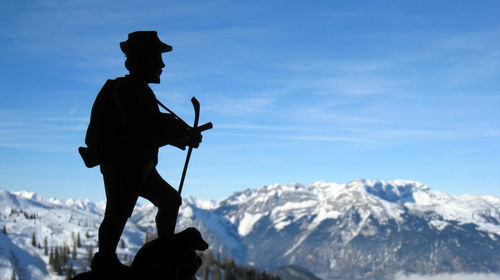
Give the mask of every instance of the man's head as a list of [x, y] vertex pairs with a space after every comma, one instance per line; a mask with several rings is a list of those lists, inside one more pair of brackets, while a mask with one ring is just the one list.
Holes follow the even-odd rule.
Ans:
[[135, 77], [146, 83], [160, 83], [160, 74], [162, 73], [162, 69], [165, 65], [162, 60], [162, 53], [171, 51], [172, 47], [160, 41], [156, 31], [138, 31], [129, 34], [127, 41], [121, 42], [120, 47], [127, 57], [125, 64], [126, 68], [130, 71], [130, 75]]

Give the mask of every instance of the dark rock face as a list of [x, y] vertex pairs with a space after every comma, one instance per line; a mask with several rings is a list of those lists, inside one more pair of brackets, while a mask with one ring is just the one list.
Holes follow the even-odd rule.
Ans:
[[[451, 223], [441, 230], [434, 229], [425, 218], [408, 214], [404, 215], [403, 222], [397, 223], [391, 219], [385, 224], [381, 224], [372, 216], [368, 216], [360, 227], [360, 217], [353, 208], [350, 214], [337, 219], [326, 219], [312, 232], [305, 236], [300, 234], [302, 228], [313, 221], [306, 219], [277, 232], [264, 217], [255, 226], [255, 230], [244, 239], [246, 244], [260, 244], [249, 248], [246, 261], [254, 262], [256, 266], [271, 269], [279, 265], [292, 264], [306, 267], [326, 279], [389, 279], [399, 271], [423, 274], [430, 274], [446, 272], [493, 272], [500, 271], [500, 242], [489, 234], [479, 230], [476, 225]], [[358, 225], [359, 234], [349, 236], [344, 233], [352, 230]], [[290, 245], [301, 243], [290, 253]]]

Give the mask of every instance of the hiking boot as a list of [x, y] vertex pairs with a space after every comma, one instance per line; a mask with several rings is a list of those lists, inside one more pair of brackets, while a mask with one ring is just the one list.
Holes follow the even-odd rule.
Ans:
[[127, 273], [131, 271], [131, 268], [121, 263], [116, 254], [109, 255], [105, 255], [99, 252], [97, 252], [94, 256], [91, 262], [90, 266], [92, 272], [101, 273], [107, 273], [105, 274], [112, 273], [114, 274], [119, 273]]

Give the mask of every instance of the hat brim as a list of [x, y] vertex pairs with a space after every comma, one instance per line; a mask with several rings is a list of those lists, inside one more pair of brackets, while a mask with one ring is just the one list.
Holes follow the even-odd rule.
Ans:
[[155, 44], [155, 46], [142, 47], [136, 46], [132, 46], [129, 41], [125, 41], [120, 43], [120, 49], [127, 55], [141, 53], [155, 51], [160, 51], [161, 53], [173, 51], [173, 47], [160, 41]]

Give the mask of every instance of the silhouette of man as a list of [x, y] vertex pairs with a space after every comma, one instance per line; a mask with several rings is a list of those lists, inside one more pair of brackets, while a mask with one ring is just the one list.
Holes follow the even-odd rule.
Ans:
[[139, 195], [149, 200], [158, 208], [156, 222], [159, 238], [168, 237], [174, 233], [178, 209], [182, 202], [179, 193], [159, 175], [155, 167], [158, 161], [158, 148], [168, 144], [183, 149], [187, 146], [198, 147], [202, 137], [199, 131], [194, 130], [172, 114], [161, 113], [155, 96], [148, 83], [160, 83], [160, 76], [165, 65], [162, 60], [162, 53], [171, 51], [172, 47], [160, 41], [155, 31], [138, 31], [129, 34], [127, 41], [121, 42], [120, 46], [126, 57], [125, 65], [130, 75], [107, 81], [99, 93], [92, 108], [91, 118], [85, 139], [89, 152], [100, 167], [104, 182], [107, 201], [104, 217], [99, 229], [99, 251], [95, 254], [91, 264], [92, 271], [108, 271], [125, 270], [129, 267], [122, 264], [117, 257], [115, 251], [125, 225], [132, 212]]

